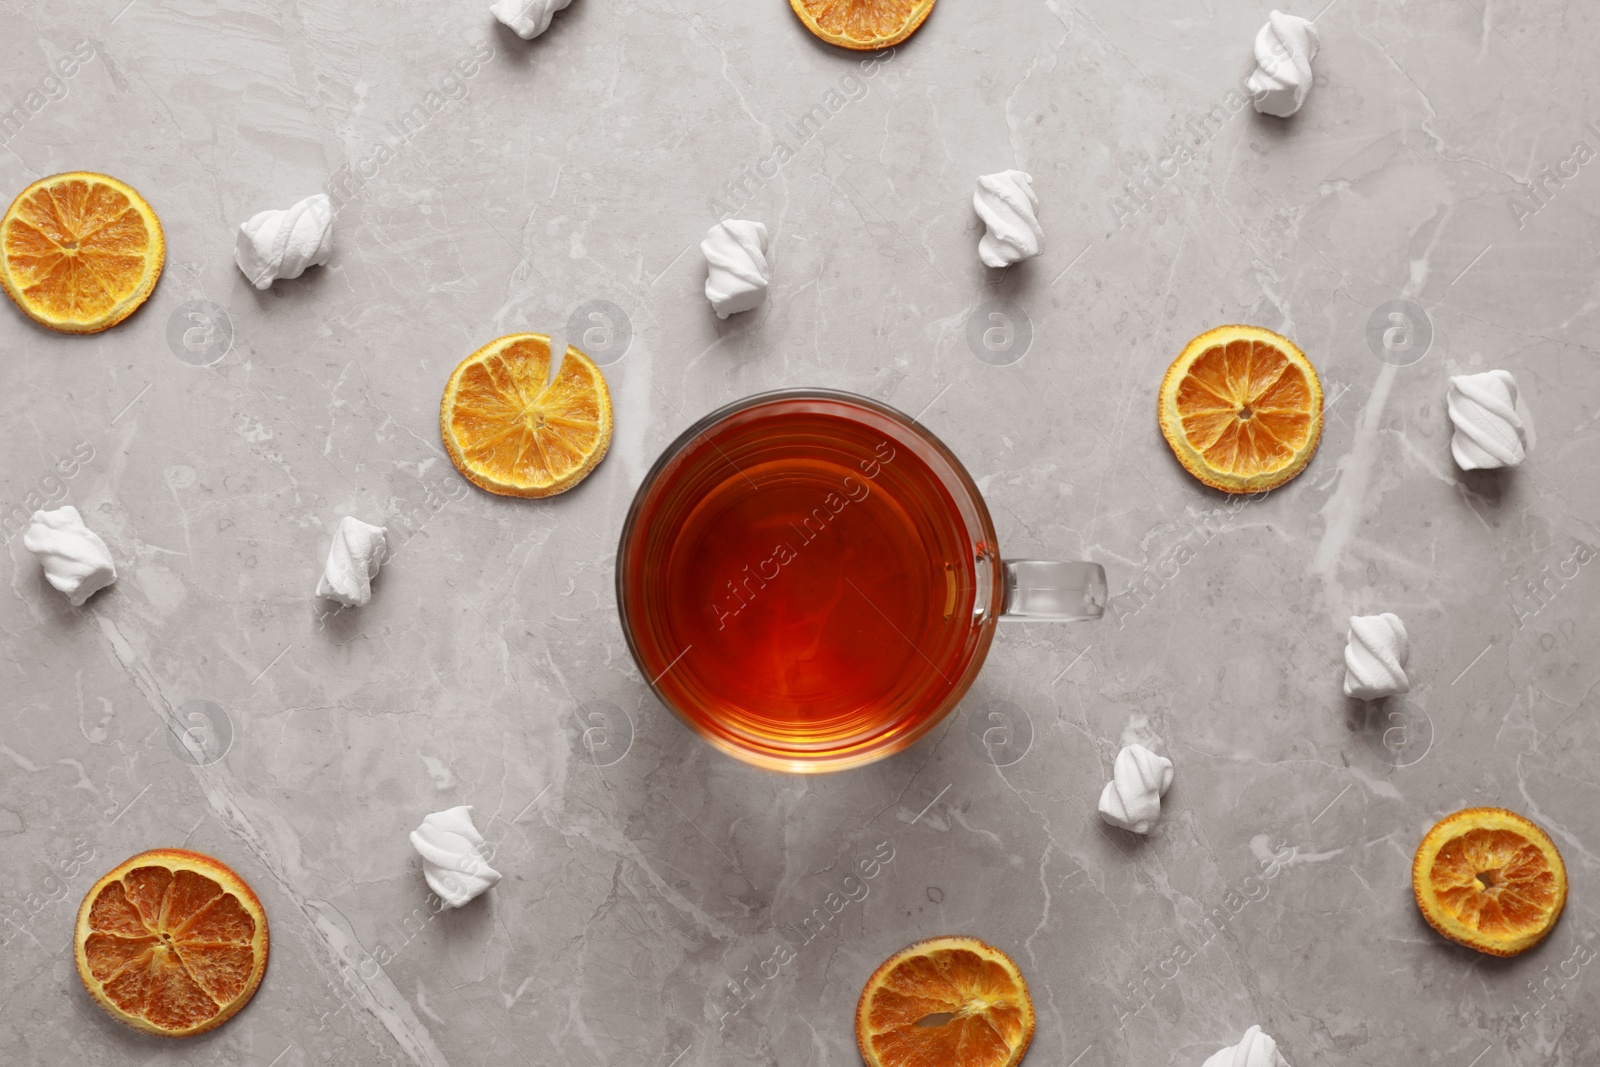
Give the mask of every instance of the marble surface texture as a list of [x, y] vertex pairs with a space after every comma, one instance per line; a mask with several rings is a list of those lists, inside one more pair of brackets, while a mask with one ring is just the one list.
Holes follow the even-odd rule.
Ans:
[[[1600, 565], [1600, 367], [1598, 11], [1561, 0], [1288, 0], [1322, 35], [1313, 94], [1292, 121], [1259, 117], [1237, 96], [1270, 4], [1251, 0], [941, 0], [918, 35], [872, 65], [811, 39], [782, 0], [577, 0], [531, 43], [496, 27], [481, 0], [406, 5], [298, 0], [0, 0], [0, 89], [24, 110], [1, 132], [0, 193], [65, 169], [108, 171], [144, 191], [166, 224], [167, 270], [145, 308], [98, 337], [53, 336], [0, 306], [0, 475], [7, 541], [0, 777], [0, 1063], [118, 1065], [852, 1065], [859, 987], [880, 959], [919, 937], [968, 932], [1009, 951], [1031, 982], [1039, 1019], [1029, 1065], [1196, 1065], [1259, 1022], [1293, 1065], [1582, 1066], [1600, 1061]], [[759, 773], [710, 750], [653, 700], [629, 658], [614, 609], [614, 541], [636, 485], [662, 447], [707, 410], [756, 391], [801, 384], [848, 388], [922, 416], [984, 487], [1006, 555], [1102, 561], [1116, 598], [1102, 623], [1003, 627], [979, 683], [941, 729], [898, 757], [835, 777]], [[213, 1034], [175, 1044], [126, 1031], [89, 1001], [70, 968], [71, 919], [92, 879], [139, 849], [177, 843], [220, 856], [253, 882], [272, 920], [271, 968], [253, 1003]], [[439, 448], [437, 402], [451, 368], [478, 345], [514, 329], [563, 332], [576, 311], [615, 393], [612, 453], [579, 489], [544, 503], [496, 498], [464, 485]], [[1176, 465], [1153, 418], [1160, 374], [1188, 338], [1221, 322], [1252, 322], [1292, 335], [1320, 368], [1329, 409], [1320, 453], [1298, 481], [1250, 504], [1207, 491]], [[1570, 864], [1571, 904], [1549, 941], [1520, 959], [1493, 961], [1435, 937], [1410, 900], [1410, 856], [1437, 817], [1476, 803], [1511, 807], [1547, 827]], [[1513, 472], [1460, 474], [1448, 453], [1447, 376], [1498, 367], [1514, 372], [1534, 431], [1528, 464]], [[259, 293], [231, 262], [238, 223], [323, 189], [340, 191], [332, 261]], [[468, 908], [435, 916], [407, 834], [427, 812], [470, 803], [504, 880]], [[46, 501], [72, 503], [113, 549], [121, 579], [76, 611], [43, 581], [15, 517]], [[705, 303], [698, 240], [723, 212], [770, 228], [771, 296], [759, 310], [720, 322]], [[1048, 241], [1041, 257], [1001, 272], [978, 263], [974, 178], [1014, 167], [1032, 173]], [[1411, 631], [1410, 694], [1369, 708], [1340, 694], [1348, 615], [1398, 613]], [[1148, 840], [1103, 826], [1093, 811], [1118, 749], [1137, 740], [1174, 759], [1177, 777]], [[338, 611], [311, 596], [335, 525], [346, 513], [389, 527], [394, 551], [366, 608]]]

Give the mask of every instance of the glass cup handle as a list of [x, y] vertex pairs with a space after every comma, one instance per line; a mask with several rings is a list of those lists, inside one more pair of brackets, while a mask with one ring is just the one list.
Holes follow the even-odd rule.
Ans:
[[1005, 601], [1000, 620], [1021, 621], [1096, 621], [1103, 616], [1108, 597], [1107, 580], [1102, 566], [1094, 563], [1018, 560], [1004, 561], [1005, 581]]

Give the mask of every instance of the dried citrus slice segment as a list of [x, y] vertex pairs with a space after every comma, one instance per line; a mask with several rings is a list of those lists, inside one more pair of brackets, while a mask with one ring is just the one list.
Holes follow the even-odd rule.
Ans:
[[1322, 391], [1316, 371], [1302, 351], [1284, 336], [1257, 326], [1229, 325], [1213, 329], [1191, 340], [1167, 371], [1160, 390], [1159, 419], [1162, 432], [1183, 467], [1208, 486], [1230, 493], [1254, 493], [1279, 487], [1301, 473], [1317, 449], [1322, 428]]
[[1424, 918], [1443, 936], [1473, 949], [1496, 956], [1514, 956], [1542, 942], [1558, 920], [1566, 902], [1568, 882], [1564, 863], [1553, 841], [1541, 828], [1522, 816], [1500, 808], [1471, 808], [1456, 812], [1437, 823], [1424, 837], [1415, 854], [1412, 875], [1415, 898]]
[[44, 178], [23, 189], [0, 221], [0, 283], [19, 308], [41, 325], [62, 332], [84, 334], [100, 332], [123, 321], [147, 299], [161, 274], [165, 250], [163, 232], [154, 210], [135, 190], [114, 178], [90, 172], [71, 172]]
[[1026, 982], [1012, 961], [1003, 952], [969, 936], [944, 936], [914, 943], [887, 959], [866, 982], [856, 1012], [856, 1033], [861, 1054], [868, 1067], [1013, 1067], [1021, 1061], [1034, 1034], [1035, 1018]]
[[612, 435], [612, 412], [608, 388], [599, 369], [587, 355], [569, 345], [554, 380], [549, 382], [550, 337], [524, 332], [499, 338], [470, 355], [457, 367], [446, 386], [441, 405], [441, 433], [453, 464], [473, 483], [496, 494], [535, 498], [560, 494], [582, 481], [606, 454]]
[[891, 47], [903, 41], [918, 29], [931, 11], [935, 0], [790, 0], [793, 10], [814, 35], [832, 44], [856, 50], [873, 50]]
[[1411, 887], [1427, 924], [1452, 940], [1497, 957], [1512, 957], [1545, 940], [1566, 906], [1566, 865], [1549, 834], [1515, 812], [1501, 808], [1468, 808], [1439, 820], [1423, 839], [1411, 864]]
[[229, 1019], [255, 994], [268, 962], [268, 926], [263, 908], [248, 884], [226, 865], [206, 855], [182, 849], [158, 849], [142, 853], [123, 862], [93, 884], [80, 907], [75, 928], [75, 960], [78, 973], [90, 996], [115, 1018], [139, 1030], [161, 1036], [184, 1037], [208, 1031]]

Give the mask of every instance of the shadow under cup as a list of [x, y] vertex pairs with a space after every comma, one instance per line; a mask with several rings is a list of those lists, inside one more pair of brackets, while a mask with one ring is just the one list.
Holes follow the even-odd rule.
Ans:
[[761, 394], [719, 409], [686, 431], [662, 454], [634, 498], [616, 558], [618, 599], [625, 635], [639, 668], [664, 703], [695, 731], [729, 754], [763, 768], [804, 773], [840, 770], [882, 758], [912, 744], [954, 708], [974, 680], [991, 642], [1005, 593], [992, 522], [971, 477], [942, 443], [909, 417], [865, 398], [820, 389]]

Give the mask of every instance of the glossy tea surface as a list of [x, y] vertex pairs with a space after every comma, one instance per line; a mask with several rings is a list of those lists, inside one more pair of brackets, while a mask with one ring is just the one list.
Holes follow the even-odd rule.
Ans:
[[663, 699], [700, 732], [745, 758], [775, 766], [789, 759], [844, 766], [914, 739], [962, 681], [988, 631], [974, 622], [975, 593], [990, 572], [940, 471], [942, 459], [878, 414], [867, 420], [852, 402], [813, 399], [768, 401], [701, 433], [667, 462], [643, 492], [625, 535], [619, 589], [630, 640]]

